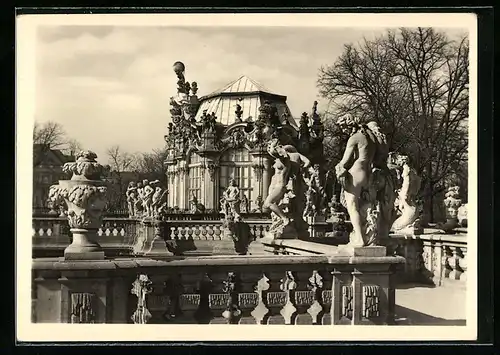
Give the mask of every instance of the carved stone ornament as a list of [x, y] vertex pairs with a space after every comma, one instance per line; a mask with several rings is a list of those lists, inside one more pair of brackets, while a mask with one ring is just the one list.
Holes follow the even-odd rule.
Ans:
[[219, 164], [215, 162], [209, 162], [207, 163], [202, 165], [203, 170], [204, 169], [208, 169], [210, 180], [211, 181], [213, 182], [215, 178], [215, 174], [218, 168], [219, 168]]
[[257, 182], [260, 182], [262, 179], [263, 173], [265, 168], [263, 164], [254, 164], [252, 165], [253, 173], [255, 174]]
[[104, 181], [100, 178], [109, 171], [109, 167], [104, 167], [96, 162], [96, 154], [90, 151], [82, 151], [77, 156], [76, 162], [68, 163], [64, 165], [63, 170], [67, 173], [71, 172], [73, 174], [71, 180], [60, 180], [58, 185], [54, 185], [50, 187], [50, 195], [52, 200], [57, 201], [64, 200], [67, 206], [67, 213], [70, 229], [73, 235], [73, 240], [71, 245], [66, 248], [64, 256], [68, 258], [75, 254], [86, 254], [85, 258], [94, 259], [104, 259], [104, 254], [100, 246], [96, 241], [98, 228], [102, 225], [102, 215], [107, 203], [106, 200], [106, 194], [107, 190]]
[[362, 313], [363, 317], [368, 319], [380, 316], [379, 305], [379, 286], [373, 285], [363, 285], [363, 309]]
[[96, 295], [92, 293], [71, 293], [71, 308], [70, 323], [94, 323], [95, 319], [95, 299]]
[[131, 293], [137, 296], [137, 305], [136, 309], [131, 317], [132, 321], [136, 324], [146, 324], [150, 320], [152, 316], [150, 312], [147, 308], [146, 301], [146, 296], [152, 292], [152, 282], [147, 275], [143, 274], [139, 274], [137, 278], [132, 285]]

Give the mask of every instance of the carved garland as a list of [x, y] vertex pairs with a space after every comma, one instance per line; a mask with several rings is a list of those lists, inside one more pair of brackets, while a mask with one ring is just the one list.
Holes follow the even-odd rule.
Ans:
[[209, 173], [210, 180], [213, 181], [214, 181], [216, 172], [219, 167], [219, 164], [215, 162], [208, 162], [210, 163], [205, 163], [201, 166], [203, 170], [208, 169]]
[[252, 164], [253, 173], [255, 174], [257, 182], [260, 182], [262, 179], [264, 168], [265, 168], [264, 165], [260, 164], [254, 164], [253, 166]]

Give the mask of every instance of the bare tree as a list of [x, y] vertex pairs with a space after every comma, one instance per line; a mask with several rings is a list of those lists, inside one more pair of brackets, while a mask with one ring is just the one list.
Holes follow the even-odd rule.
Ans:
[[111, 169], [110, 176], [112, 179], [112, 183], [109, 187], [108, 192], [108, 198], [109, 200], [108, 205], [111, 210], [116, 210], [124, 208], [125, 204], [125, 192], [127, 188], [127, 182], [124, 176], [126, 172], [132, 172], [136, 170], [138, 159], [137, 154], [133, 154], [123, 151], [119, 145], [115, 145], [107, 149], [108, 162]]
[[33, 133], [34, 155], [33, 162], [35, 166], [39, 165], [48, 151], [58, 149], [68, 154], [72, 155], [76, 152], [81, 149], [80, 143], [74, 139], [68, 138], [67, 134], [62, 125], [56, 122], [49, 121], [44, 123], [35, 122]]
[[384, 35], [372, 41], [365, 40], [356, 45], [346, 45], [343, 53], [334, 64], [320, 69], [318, 85], [321, 95], [331, 101], [331, 109], [326, 114], [334, 123], [336, 117], [349, 113], [365, 119], [376, 120], [387, 133], [391, 149], [409, 155], [414, 165], [423, 178], [423, 194], [426, 210], [432, 220], [434, 213], [434, 195], [441, 193], [450, 179], [458, 180], [464, 176], [464, 166], [467, 162], [468, 82], [469, 78], [468, 41], [466, 37], [451, 42], [446, 35], [431, 28], [421, 28], [411, 29], [403, 28], [396, 31], [389, 31]]
[[83, 150], [81, 143], [74, 139], [69, 139], [66, 144], [66, 148], [63, 149], [63, 152], [68, 155], [73, 156], [74, 156], [79, 152]]
[[136, 166], [136, 170], [141, 177], [150, 180], [158, 180], [165, 184], [166, 172], [166, 166], [163, 164], [167, 156], [167, 152], [165, 148], [160, 149], [156, 149], [149, 153], [144, 153], [139, 156]]

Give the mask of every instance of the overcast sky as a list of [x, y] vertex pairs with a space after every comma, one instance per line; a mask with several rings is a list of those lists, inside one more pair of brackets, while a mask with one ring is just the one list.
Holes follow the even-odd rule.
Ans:
[[176, 78], [171, 65], [176, 61], [182, 61], [186, 66], [186, 80], [198, 82], [200, 96], [210, 93], [242, 75], [246, 75], [273, 91], [288, 96], [287, 102], [295, 118], [305, 111], [310, 112], [314, 100], [318, 99], [316, 85], [318, 69], [322, 65], [332, 64], [342, 52], [344, 44], [380, 35], [383, 29], [344, 28], [297, 28], [283, 27], [221, 28], [209, 27], [179, 28], [167, 27], [55, 26], [51, 27], [39, 27], [37, 34], [36, 63], [36, 119], [41, 122], [54, 121], [63, 124], [69, 136], [81, 142], [84, 148], [94, 150], [103, 164], [107, 161], [105, 150], [116, 143], [129, 152], [145, 152], [163, 146], [169, 115], [169, 97], [176, 93]]

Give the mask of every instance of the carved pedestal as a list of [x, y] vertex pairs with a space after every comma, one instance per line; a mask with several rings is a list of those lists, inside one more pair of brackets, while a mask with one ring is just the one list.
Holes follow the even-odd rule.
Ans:
[[66, 191], [64, 199], [68, 207], [68, 216], [70, 231], [72, 234], [72, 243], [65, 249], [64, 254], [65, 259], [96, 259], [100, 260], [104, 259], [104, 252], [97, 241], [97, 232], [102, 223], [102, 213], [106, 204], [105, 199], [105, 191], [104, 182], [97, 180], [64, 180], [59, 182], [59, 188]]
[[143, 255], [159, 257], [166, 256], [172, 256], [173, 254], [167, 247], [165, 240], [166, 226], [166, 222], [152, 218], [145, 218], [140, 223], [138, 230], [137, 237], [134, 244], [134, 254], [139, 255]]

